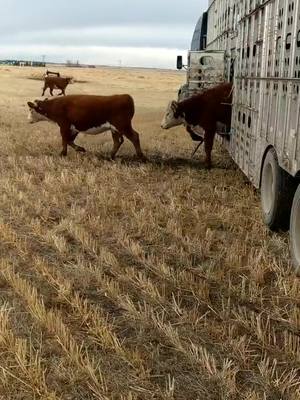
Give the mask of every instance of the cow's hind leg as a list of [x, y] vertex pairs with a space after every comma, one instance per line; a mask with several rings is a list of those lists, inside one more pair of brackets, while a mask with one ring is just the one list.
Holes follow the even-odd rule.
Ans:
[[131, 128], [125, 131], [124, 130], [124, 135], [131, 141], [135, 148], [137, 156], [142, 160], [145, 161], [146, 159], [141, 149], [139, 136], [138, 132], [136, 132], [131, 126]]
[[206, 155], [205, 164], [206, 168], [210, 169], [212, 164], [211, 160], [211, 156], [213, 145], [215, 134], [215, 129], [211, 130], [206, 130], [205, 132], [204, 139], [205, 151]]
[[47, 87], [45, 84], [43, 88], [42, 96], [44, 96], [45, 90], [46, 92]]
[[112, 135], [114, 144], [113, 147], [111, 154], [111, 159], [114, 160], [117, 153], [122, 144], [123, 144], [124, 140], [123, 136], [117, 131], [116, 130], [112, 130]]

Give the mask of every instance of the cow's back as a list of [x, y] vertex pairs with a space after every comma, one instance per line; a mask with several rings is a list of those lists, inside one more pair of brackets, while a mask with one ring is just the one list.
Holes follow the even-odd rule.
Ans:
[[230, 126], [231, 122], [231, 113], [232, 95], [233, 87], [231, 83], [223, 83], [200, 94], [197, 107], [200, 107], [201, 111], [201, 119], [203, 119], [204, 125], [214, 125], [218, 121]]
[[48, 87], [56, 86], [57, 82], [57, 78], [56, 77], [46, 76], [44, 78], [45, 85], [50, 86]]
[[69, 122], [81, 131], [92, 127], [99, 126], [107, 122], [111, 123], [113, 125], [118, 125], [124, 122], [129, 123], [133, 117], [134, 113], [134, 103], [132, 97], [129, 95], [125, 94], [123, 95], [104, 96], [88, 95], [70, 95], [63, 97], [58, 97], [48, 101], [50, 108], [50, 115], [52, 119]]
[[65, 78], [60, 77], [46, 76], [44, 79], [45, 85], [51, 88], [52, 86], [52, 88], [56, 87], [60, 89], [65, 89], [65, 88], [69, 83], [69, 81]]

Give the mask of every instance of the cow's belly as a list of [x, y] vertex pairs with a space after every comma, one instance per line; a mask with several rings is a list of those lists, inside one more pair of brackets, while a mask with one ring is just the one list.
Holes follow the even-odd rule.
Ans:
[[107, 123], [101, 125], [97, 127], [93, 127], [88, 129], [83, 130], [81, 129], [77, 129], [73, 124], [71, 127], [72, 132], [75, 133], [81, 133], [89, 135], [97, 135], [105, 132], [111, 130], [115, 131], [116, 130], [114, 126], [107, 122]]
[[87, 129], [88, 130], [81, 131], [81, 133], [89, 135], [97, 135], [107, 131], [111, 129], [111, 124], [107, 123], [104, 124], [100, 126]]

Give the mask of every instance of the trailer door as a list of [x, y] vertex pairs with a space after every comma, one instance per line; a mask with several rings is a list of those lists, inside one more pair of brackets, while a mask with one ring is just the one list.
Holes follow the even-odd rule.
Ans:
[[226, 66], [225, 51], [218, 51], [213, 50], [211, 51], [193, 51], [189, 52], [189, 62], [187, 76], [187, 80], [188, 86], [189, 96], [200, 92], [208, 88], [219, 84], [227, 80], [226, 77]]

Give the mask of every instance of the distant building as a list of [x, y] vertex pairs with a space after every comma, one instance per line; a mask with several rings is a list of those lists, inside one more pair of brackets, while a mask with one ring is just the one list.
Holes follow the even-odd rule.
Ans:
[[35, 61], [14, 60], [0, 60], [0, 65], [20, 66], [41, 67], [46, 67], [46, 63], [45, 62]]

